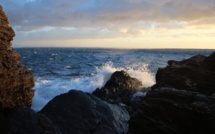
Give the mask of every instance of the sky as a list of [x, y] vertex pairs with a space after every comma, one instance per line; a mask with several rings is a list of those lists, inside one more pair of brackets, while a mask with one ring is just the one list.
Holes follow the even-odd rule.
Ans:
[[180, 48], [215, 49], [215, 0], [0, 0], [0, 3], [3, 7], [7, 15], [11, 25], [16, 32], [16, 36], [13, 41], [13, 47], [77, 47], [122, 48]]

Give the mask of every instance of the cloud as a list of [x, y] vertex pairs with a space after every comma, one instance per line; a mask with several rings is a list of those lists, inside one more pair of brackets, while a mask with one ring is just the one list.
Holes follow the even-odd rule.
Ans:
[[86, 0], [77, 0], [79, 1], [71, 0], [35, 0], [31, 1], [27, 0], [17, 1], [11, 0], [7, 0], [2, 3], [8, 13], [9, 18], [13, 26], [20, 27], [16, 30], [30, 31], [29, 30], [39, 29], [47, 26], [58, 27], [106, 27], [110, 28], [112, 27], [127, 26], [134, 25], [140, 22], [160, 22], [158, 23], [173, 21], [188, 21], [186, 22], [199, 21], [204, 22], [205, 19], [212, 19], [214, 23], [215, 9], [215, 5], [214, 0], [158, 0], [154, 1], [148, 0]]
[[159, 44], [158, 38], [163, 40], [168, 38], [198, 37], [209, 36], [211, 40], [214, 35], [215, 23], [215, 4], [214, 0], [2, 0], [1, 4], [6, 12], [12, 26], [15, 30], [17, 34], [15, 38], [16, 43], [22, 44], [25, 43], [39, 44], [40, 42], [58, 45], [61, 41], [65, 41], [70, 40], [74, 45], [80, 43], [87, 44], [88, 42], [95, 43], [91, 40], [95, 40], [96, 43], [104, 39], [109, 43], [114, 43], [108, 39], [112, 39], [120, 44], [120, 40], [125, 40], [122, 44], [134, 39], [141, 46], [144, 39], [146, 45], [148, 40], [151, 42], [155, 40], [158, 41], [154, 44]]

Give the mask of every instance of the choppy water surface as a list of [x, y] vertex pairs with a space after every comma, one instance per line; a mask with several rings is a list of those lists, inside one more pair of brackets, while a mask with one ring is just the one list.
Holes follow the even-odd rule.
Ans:
[[138, 50], [116, 49], [102, 49], [68, 48], [17, 48], [16, 51], [22, 55], [22, 61], [34, 75], [35, 77], [36, 84], [34, 88], [36, 90], [35, 95], [33, 100], [33, 104], [32, 108], [36, 110], [40, 110], [47, 102], [57, 95], [67, 92], [71, 89], [75, 89], [80, 90], [87, 92], [91, 92], [97, 88], [102, 87], [108, 79], [112, 73], [118, 70], [125, 70], [133, 77], [135, 77], [142, 81], [144, 86], [147, 87], [152, 86], [155, 82], [155, 74], [158, 68], [166, 67], [168, 60], [182, 60], [193, 56], [198, 54], [207, 55], [211, 54], [214, 50]]

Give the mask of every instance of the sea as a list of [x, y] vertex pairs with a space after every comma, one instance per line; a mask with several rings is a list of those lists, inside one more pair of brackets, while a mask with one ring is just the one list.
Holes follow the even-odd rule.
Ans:
[[32, 108], [36, 111], [40, 110], [52, 99], [56, 96], [67, 92], [72, 89], [79, 90], [86, 92], [91, 93], [97, 88], [101, 88], [115, 71], [126, 70], [129, 74], [129, 75], [138, 79], [143, 82], [143, 87], [149, 87], [155, 84], [155, 76], [158, 68], [163, 68], [167, 65], [167, 61], [172, 60], [180, 61], [191, 57], [195, 55], [200, 54], [207, 56], [211, 54], [214, 50], [174, 49], [111, 49], [89, 48], [14, 48], [21, 56], [21, 62], [26, 65], [29, 71], [33, 73], [35, 80], [35, 84], [34, 88], [36, 91], [33, 100]]

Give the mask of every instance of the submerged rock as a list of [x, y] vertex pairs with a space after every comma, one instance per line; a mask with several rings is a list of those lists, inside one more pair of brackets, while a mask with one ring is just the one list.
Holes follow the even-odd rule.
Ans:
[[47, 104], [39, 113], [46, 115], [51, 121], [57, 125], [63, 134], [125, 134], [128, 130], [128, 125], [129, 115], [127, 111], [122, 107], [116, 106], [118, 105], [109, 104], [101, 100], [90, 94], [87, 94], [80, 91], [71, 90], [67, 93], [60, 95], [56, 97]]
[[130, 77], [127, 72], [123, 71], [117, 71], [113, 73], [111, 77], [104, 86], [100, 89], [96, 89], [93, 93], [93, 95], [97, 96], [99, 98], [108, 102], [115, 103], [122, 103], [129, 104], [132, 97], [132, 96], [142, 84], [140, 81], [135, 78]]
[[20, 56], [11, 46], [11, 41], [12, 41], [15, 34], [8, 21], [7, 17], [3, 11], [3, 10], [0, 4], [0, 108], [8, 108], [13, 107], [18, 105], [30, 107], [32, 103], [32, 99], [34, 95], [34, 90], [32, 90], [32, 89], [34, 85], [34, 80], [33, 76], [24, 65], [20, 63]]

